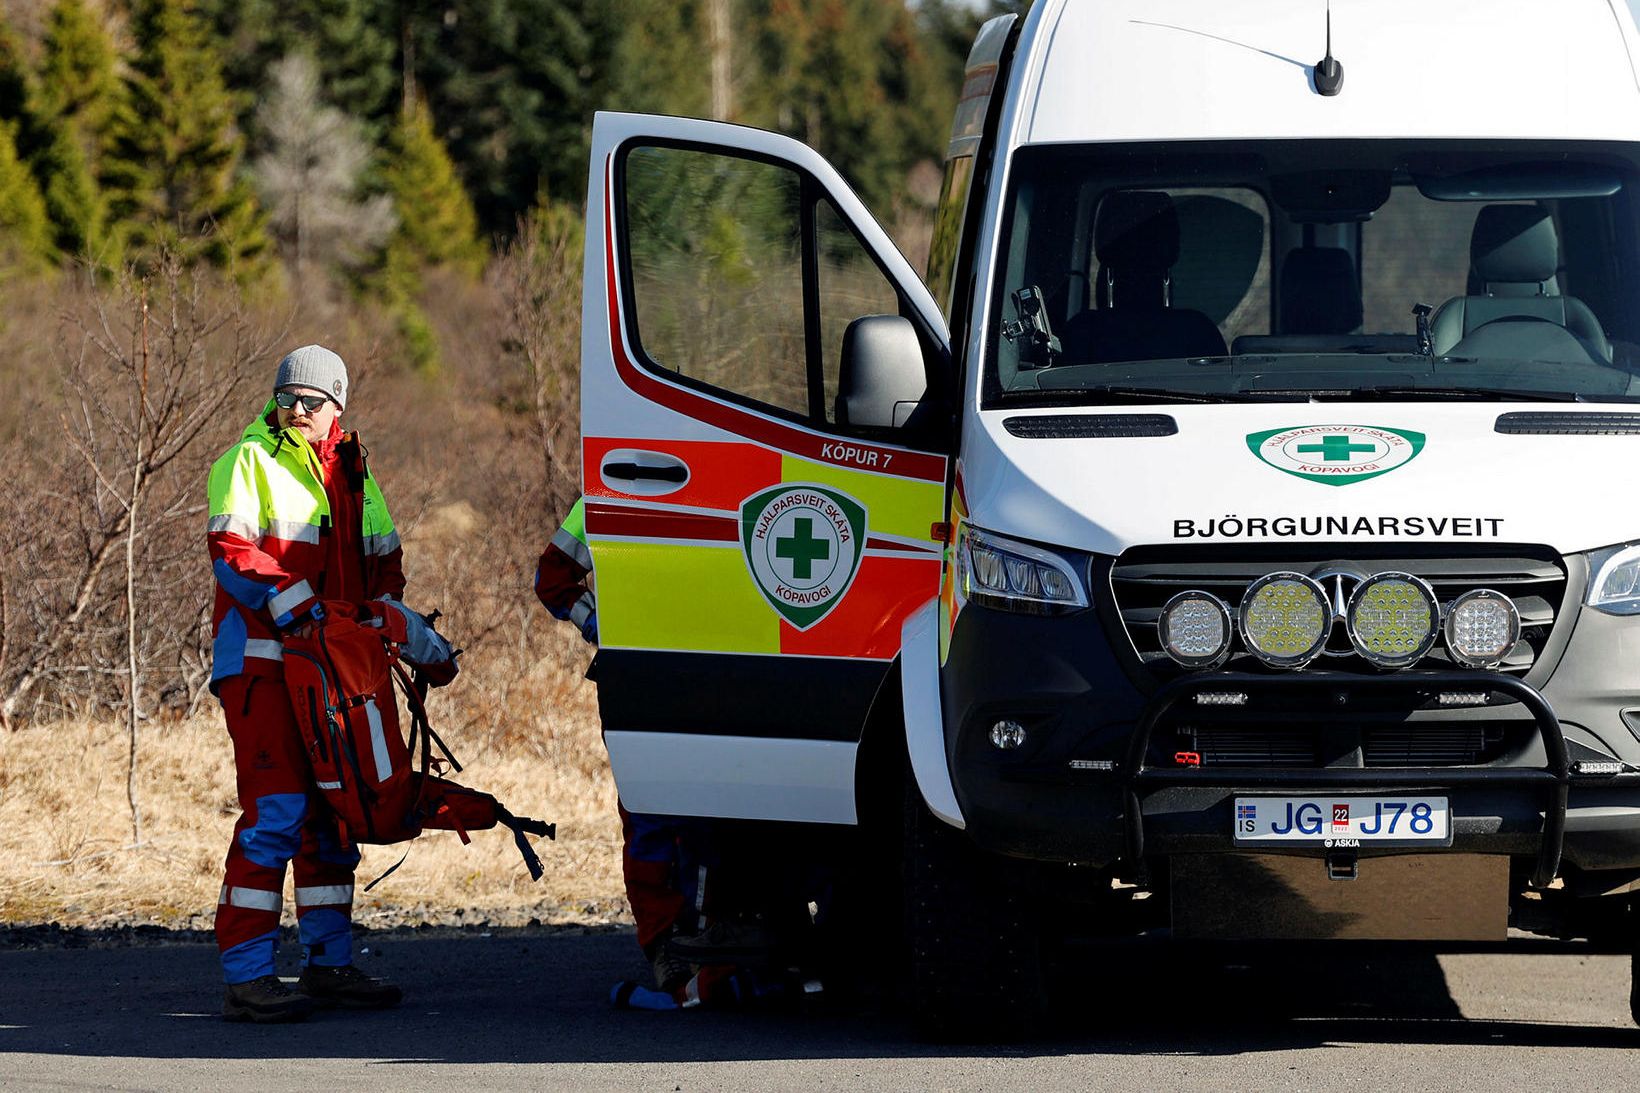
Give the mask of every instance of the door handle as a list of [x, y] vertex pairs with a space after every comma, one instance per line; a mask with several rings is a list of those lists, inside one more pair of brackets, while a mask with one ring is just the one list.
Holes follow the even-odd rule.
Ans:
[[616, 492], [641, 496], [658, 496], [674, 492], [684, 486], [691, 477], [690, 469], [683, 460], [665, 453], [631, 449], [616, 449], [605, 454], [600, 465], [600, 475], [605, 485]]
[[687, 469], [682, 466], [648, 466], [632, 462], [611, 462], [603, 465], [603, 472], [606, 477], [627, 481], [646, 480], [681, 483], [686, 482], [688, 477]]

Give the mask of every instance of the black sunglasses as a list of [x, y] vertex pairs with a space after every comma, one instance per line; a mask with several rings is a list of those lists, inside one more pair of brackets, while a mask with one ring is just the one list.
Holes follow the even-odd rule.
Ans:
[[288, 410], [295, 408], [299, 402], [304, 410], [309, 413], [315, 412], [331, 401], [329, 397], [321, 394], [311, 395], [304, 395], [293, 392], [275, 392], [275, 401], [278, 407]]

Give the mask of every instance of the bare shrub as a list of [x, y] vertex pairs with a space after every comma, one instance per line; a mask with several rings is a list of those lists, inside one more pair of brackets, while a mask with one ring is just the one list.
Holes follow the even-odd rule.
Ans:
[[132, 709], [139, 719], [147, 702], [180, 709], [193, 705], [209, 675], [207, 616], [212, 582], [197, 535], [205, 515], [204, 480], [211, 460], [243, 423], [224, 411], [244, 395], [249, 367], [267, 356], [273, 343], [233, 290], [165, 261], [150, 278], [126, 277], [109, 289], [88, 280], [72, 287], [51, 344], [50, 364], [60, 383], [55, 405], [20, 425], [3, 563], [6, 638], [0, 663], [0, 720], [10, 724], [23, 713]]

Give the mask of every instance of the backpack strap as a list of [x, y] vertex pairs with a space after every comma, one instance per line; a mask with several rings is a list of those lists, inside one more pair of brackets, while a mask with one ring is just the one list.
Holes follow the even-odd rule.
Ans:
[[497, 801], [495, 808], [498, 821], [512, 830], [516, 844], [532, 879], [538, 881], [544, 874], [542, 863], [527, 839], [526, 833], [535, 834], [555, 841], [557, 825], [525, 817], [516, 817]]

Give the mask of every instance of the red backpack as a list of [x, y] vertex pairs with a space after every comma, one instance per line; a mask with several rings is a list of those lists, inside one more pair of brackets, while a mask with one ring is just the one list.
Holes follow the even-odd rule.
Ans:
[[[511, 830], [533, 880], [543, 876], [542, 865], [525, 835], [532, 834], [555, 838], [555, 825], [513, 815], [492, 796], [431, 774], [442, 763], [431, 754], [435, 745], [457, 773], [462, 768], [429, 725], [424, 704], [425, 681], [413, 681], [399, 660], [407, 639], [405, 619], [398, 611], [383, 604], [354, 605], [326, 601], [324, 617], [301, 634], [287, 635], [283, 641], [285, 680], [317, 785], [337, 820], [342, 843], [387, 844], [411, 840], [427, 829], [453, 830], [468, 844], [468, 832], [503, 825]], [[401, 731], [394, 681], [403, 689], [411, 717], [410, 739]], [[419, 767], [412, 762], [419, 748]]]

